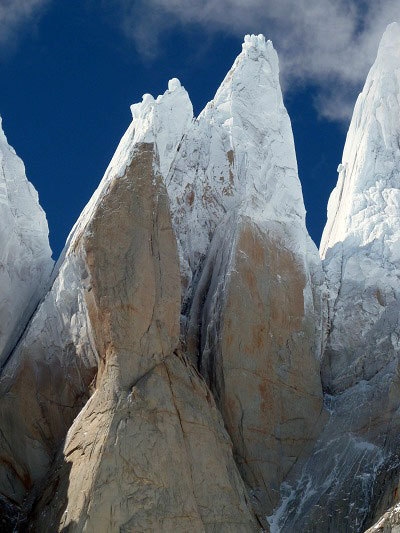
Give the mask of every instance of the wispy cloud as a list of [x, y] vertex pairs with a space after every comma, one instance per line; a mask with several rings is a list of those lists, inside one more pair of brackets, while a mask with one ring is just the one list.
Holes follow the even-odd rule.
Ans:
[[215, 33], [221, 31], [238, 36], [247, 33], [263, 33], [272, 40], [279, 53], [283, 80], [286, 90], [301, 84], [311, 84], [317, 87], [318, 94], [316, 102], [321, 115], [334, 120], [342, 120], [348, 118], [358, 92], [374, 59], [380, 38], [387, 24], [396, 20], [400, 22], [400, 0], [245, 0], [156, 0], [115, 0], [121, 10], [124, 31], [136, 44], [142, 53], [148, 56], [156, 54], [164, 33], [177, 25], [187, 27], [200, 24], [207, 33]]
[[0, 46], [2, 47], [15, 44], [15, 41], [18, 36], [18, 33], [22, 25], [32, 22], [42, 11], [42, 9], [52, 0], [0, 0]]
[[[387, 24], [396, 20], [400, 22], [400, 0], [163, 0], [102, 0], [91, 3], [92, 7], [106, 6], [116, 13], [125, 34], [134, 41], [139, 51], [147, 58], [157, 55], [162, 45], [162, 39], [171, 29], [199, 27], [210, 36], [223, 32], [241, 37], [246, 33], [263, 33], [272, 40], [279, 53], [283, 83], [286, 91], [297, 88], [302, 84], [314, 86], [317, 90], [316, 105], [322, 116], [333, 120], [346, 121], [349, 117], [357, 94], [375, 57], [379, 40]], [[32, 25], [43, 11], [43, 7], [55, 0], [0, 0], [0, 49], [15, 43], [23, 25]]]

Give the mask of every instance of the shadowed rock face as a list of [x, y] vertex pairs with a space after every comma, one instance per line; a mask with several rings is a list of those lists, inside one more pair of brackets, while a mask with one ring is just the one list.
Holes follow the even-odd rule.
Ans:
[[[275, 231], [272, 223], [267, 230], [247, 217], [239, 217], [235, 226], [231, 220], [216, 234], [193, 305], [189, 329], [189, 345], [195, 358], [198, 347], [200, 369], [210, 385], [233, 441], [235, 458], [243, 477], [250, 488], [259, 519], [266, 524], [266, 516], [271, 513], [278, 502], [280, 485], [302, 461], [312, 446], [324, 420], [322, 396], [317, 357], [321, 348], [321, 315], [319, 287], [310, 285], [310, 272], [305, 269], [304, 259], [285, 246], [285, 236]], [[314, 291], [312, 305], [304, 299]]]
[[388, 510], [372, 527], [365, 531], [365, 533], [398, 533], [400, 530], [400, 505], [398, 504]]
[[180, 273], [175, 237], [172, 230], [167, 197], [160, 178], [154, 171], [154, 153], [152, 144], [141, 144], [123, 176], [111, 182], [90, 222], [76, 240], [76, 246], [85, 250], [87, 271], [90, 282], [85, 293], [93, 340], [100, 362], [95, 391], [70, 428], [64, 446], [43, 486], [54, 487], [50, 492], [38, 485], [38, 496], [29, 520], [30, 528], [40, 531], [68, 530], [73, 531], [187, 531], [189, 527], [199, 531], [255, 531], [252, 514], [247, 505], [244, 486], [233, 459], [230, 441], [207, 386], [183, 356], [178, 354], [180, 305]]
[[[35, 525], [38, 530], [59, 530], [104, 532], [117, 530], [126, 531], [256, 531], [246, 500], [242, 481], [233, 462], [230, 440], [224, 429], [209, 391], [194, 369], [179, 355], [171, 355], [127, 390], [119, 390], [113, 395], [105, 384], [94, 394], [69, 432], [64, 450], [64, 456], [51, 479], [51, 498], [44, 497], [37, 506]], [[64, 491], [54, 490], [64, 482]]]
[[[81, 255], [77, 252], [69, 261], [63, 273], [82, 276], [82, 287], [78, 290], [76, 286], [70, 290], [74, 299], [69, 302], [63, 300], [63, 311], [59, 310], [59, 297], [63, 295], [62, 281], [58, 279], [30, 324], [26, 333], [2, 373], [0, 381], [0, 492], [5, 500], [21, 506], [27, 493], [46, 472], [58, 447], [62, 441], [74, 419], [91, 394], [91, 384], [97, 372], [97, 358], [90, 341], [88, 316], [84, 308], [82, 294], [87, 277]], [[79, 326], [79, 335], [74, 340], [70, 325], [76, 321]], [[79, 321], [75, 319], [79, 313]], [[68, 274], [65, 279], [68, 283]]]

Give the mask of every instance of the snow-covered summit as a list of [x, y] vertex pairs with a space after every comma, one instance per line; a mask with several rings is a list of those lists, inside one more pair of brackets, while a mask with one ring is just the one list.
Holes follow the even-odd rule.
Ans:
[[42, 295], [45, 286], [48, 281], [53, 264], [48, 238], [48, 227], [45, 215], [39, 203], [38, 195], [34, 187], [26, 178], [24, 164], [7, 141], [0, 117], [0, 364], [5, 360]]
[[190, 278], [207, 250], [215, 229], [227, 213], [238, 210], [259, 222], [268, 220], [279, 221], [297, 220], [306, 232], [304, 222], [305, 212], [297, 166], [291, 123], [284, 105], [280, 86], [278, 57], [270, 41], [266, 41], [264, 36], [247, 35], [244, 41], [241, 52], [223, 81], [212, 101], [208, 103], [186, 135], [167, 180], [167, 187], [171, 200], [175, 227], [181, 246], [181, 257], [184, 273]]
[[321, 255], [324, 257], [328, 249], [338, 243], [349, 239], [349, 246], [364, 246], [375, 241], [396, 242], [400, 236], [400, 147], [399, 143], [400, 133], [400, 25], [394, 22], [387, 29], [381, 41], [376, 60], [369, 73], [364, 88], [357, 101], [345, 145], [342, 162], [338, 167], [339, 177], [338, 182], [329, 200], [328, 209], [328, 221], [321, 240]]
[[270, 40], [266, 41], [265, 36], [261, 34], [257, 35], [252, 34], [248, 34], [244, 36], [244, 41], [242, 47], [243, 52], [253, 59], [260, 56], [268, 57], [270, 50], [273, 50], [273, 46]]
[[173, 77], [168, 83], [168, 89], [161, 95], [155, 98], [150, 94], [143, 95], [142, 102], [131, 105], [132, 121], [122, 138], [100, 184], [82, 213], [70, 234], [63, 255], [80, 234], [90, 219], [96, 206], [106, 192], [112, 180], [122, 176], [135, 155], [138, 146], [142, 143], [150, 143], [154, 145], [155, 155], [155, 170], [165, 179], [168, 174], [178, 146], [181, 142], [184, 134], [191, 125], [193, 118], [193, 108], [187, 92], [178, 79]]
[[177, 145], [193, 117], [193, 108], [190, 100], [188, 94], [177, 78], [174, 78], [168, 81], [168, 90], [163, 94], [154, 99], [152, 95], [148, 94], [143, 95], [143, 101], [131, 106], [133, 121], [134, 136], [131, 142], [135, 144], [142, 142], [155, 143], [158, 151], [160, 171], [163, 176], [167, 174], [173, 158], [174, 158]]
[[400, 23], [394, 22], [388, 26], [385, 32], [382, 37], [378, 50], [377, 59], [382, 63], [381, 66], [384, 64], [389, 67], [392, 62], [396, 63], [399, 54], [400, 44]]

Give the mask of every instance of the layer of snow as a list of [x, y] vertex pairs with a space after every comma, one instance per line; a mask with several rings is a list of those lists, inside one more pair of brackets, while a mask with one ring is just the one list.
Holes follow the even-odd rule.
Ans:
[[45, 215], [39, 204], [38, 194], [32, 184], [27, 180], [23, 163], [8, 143], [2, 128], [0, 118], [0, 364], [4, 363], [43, 294], [47, 285], [53, 265], [48, 238], [48, 227]]

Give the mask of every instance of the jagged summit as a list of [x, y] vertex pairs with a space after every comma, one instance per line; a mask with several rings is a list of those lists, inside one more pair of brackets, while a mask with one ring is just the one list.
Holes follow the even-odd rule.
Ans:
[[275, 70], [279, 71], [279, 63], [277, 55], [271, 40], [266, 40], [265, 36], [261, 34], [257, 35], [251, 34], [252, 35], [247, 34], [244, 38], [244, 42], [242, 44], [242, 53], [237, 58], [235, 63], [248, 59], [256, 61], [260, 58], [264, 58], [268, 61], [273, 63]]
[[279, 80], [279, 65], [277, 55], [270, 41], [266, 41], [264, 36], [245, 36], [243, 48], [219, 87], [212, 101], [208, 103], [184, 138], [167, 180], [167, 187], [172, 204], [174, 226], [180, 242], [180, 253], [183, 274], [189, 279], [196, 270], [207, 250], [216, 227], [224, 217], [240, 212], [261, 223], [267, 220], [280, 221], [295, 220], [304, 226], [303, 231], [305, 235], [305, 212], [298, 172], [291, 123], [284, 105]]
[[244, 36], [244, 41], [242, 45], [242, 50], [248, 53], [251, 51], [257, 51], [259, 55], [263, 55], [267, 54], [269, 50], [273, 49], [272, 41], [268, 40], [268, 42], [263, 34], [254, 35], [256, 34], [248, 34]]

